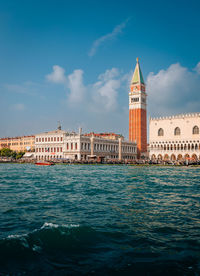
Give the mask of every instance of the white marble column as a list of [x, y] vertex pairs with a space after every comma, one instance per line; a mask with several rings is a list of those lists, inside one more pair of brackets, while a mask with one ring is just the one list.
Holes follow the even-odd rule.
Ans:
[[122, 139], [120, 136], [119, 141], [119, 161], [123, 160], [122, 159]]
[[92, 135], [90, 139], [91, 145], [91, 156], [95, 155], [94, 154], [94, 135]]

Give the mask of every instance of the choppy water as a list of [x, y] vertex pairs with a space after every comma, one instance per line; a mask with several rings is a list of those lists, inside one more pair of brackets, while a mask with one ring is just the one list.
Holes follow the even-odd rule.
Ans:
[[200, 275], [200, 168], [188, 167], [155, 167], [70, 165], [65, 166], [39, 167], [29, 164], [0, 164], [0, 274], [28, 275], [79, 275], [83, 274], [102, 275]]

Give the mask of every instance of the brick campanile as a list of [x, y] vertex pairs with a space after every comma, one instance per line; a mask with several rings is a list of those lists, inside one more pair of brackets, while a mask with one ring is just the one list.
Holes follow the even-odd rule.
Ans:
[[138, 158], [140, 158], [141, 154], [147, 152], [147, 124], [146, 103], [146, 99], [147, 95], [145, 91], [145, 85], [138, 59], [137, 57], [136, 61], [137, 61], [134, 73], [131, 82], [130, 90], [129, 95], [129, 140], [132, 141], [137, 141], [137, 144]]

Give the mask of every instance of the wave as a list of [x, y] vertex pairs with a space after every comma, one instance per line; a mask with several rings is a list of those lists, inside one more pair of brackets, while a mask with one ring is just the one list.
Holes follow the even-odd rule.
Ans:
[[49, 222], [45, 222], [41, 228], [33, 230], [33, 231], [27, 234], [17, 235], [11, 235], [6, 238], [0, 240], [0, 274], [5, 273], [14, 273], [17, 271], [34, 273], [35, 274], [39, 273], [41, 266], [44, 270], [57, 266], [65, 267], [70, 267], [76, 263], [82, 258], [94, 252], [97, 244], [102, 240], [100, 237], [99, 233], [89, 226], [82, 226], [75, 224], [60, 225]]
[[6, 238], [0, 239], [0, 255], [5, 257], [6, 252], [10, 253], [14, 252], [16, 247], [18, 250], [27, 251], [25, 250], [33, 251], [35, 245], [40, 246], [42, 249], [47, 250], [51, 248], [63, 248], [67, 249], [70, 246], [74, 248], [76, 243], [79, 243], [83, 241], [91, 240], [91, 236], [95, 234], [95, 230], [88, 226], [81, 226], [78, 224], [72, 224], [62, 225], [54, 224], [49, 222], [45, 222], [40, 229], [36, 229], [31, 232], [27, 234], [22, 234], [10, 235]]

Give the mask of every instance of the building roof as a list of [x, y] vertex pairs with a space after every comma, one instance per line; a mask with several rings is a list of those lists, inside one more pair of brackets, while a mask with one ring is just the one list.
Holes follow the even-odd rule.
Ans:
[[35, 135], [28, 135], [26, 136], [22, 136], [10, 137], [6, 137], [0, 138], [0, 140], [7, 140], [20, 139], [34, 138], [35, 138]]
[[120, 137], [124, 138], [121, 134], [109, 133], [104, 132], [106, 133], [97, 133], [91, 132], [89, 133], [84, 134], [84, 136], [91, 136], [104, 138], [107, 139], [105, 138], [113, 139], [115, 138], [116, 139]]
[[131, 84], [143, 84], [145, 85], [143, 77], [139, 63], [138, 57], [136, 60], [137, 61], [133, 76], [131, 82]]
[[63, 130], [58, 129], [56, 130], [51, 131], [43, 132], [36, 135], [44, 135], [51, 134], [49, 135], [54, 134], [62, 134], [67, 133], [67, 132]]

